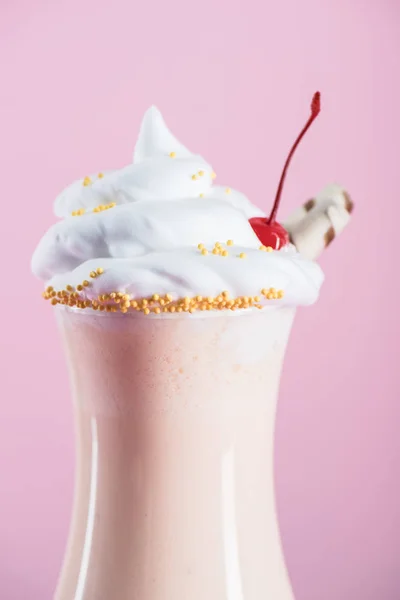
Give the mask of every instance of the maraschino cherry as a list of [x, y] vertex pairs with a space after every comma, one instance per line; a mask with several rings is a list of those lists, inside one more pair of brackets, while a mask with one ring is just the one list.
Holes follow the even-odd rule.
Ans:
[[320, 112], [320, 92], [316, 92], [313, 97], [311, 105], [311, 114], [308, 120], [292, 147], [289, 153], [284, 166], [277, 191], [273, 207], [269, 218], [259, 217], [250, 218], [249, 222], [260, 241], [265, 246], [269, 246], [277, 250], [286, 245], [289, 241], [289, 236], [287, 231], [276, 220], [276, 218], [280, 202], [284, 182], [290, 162], [300, 142], [309, 128]]

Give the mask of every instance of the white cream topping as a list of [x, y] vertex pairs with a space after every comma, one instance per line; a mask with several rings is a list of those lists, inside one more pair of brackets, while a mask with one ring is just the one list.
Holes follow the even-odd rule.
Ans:
[[[158, 110], [152, 106], [145, 114], [134, 154], [134, 163], [121, 169], [97, 174], [68, 186], [55, 200], [55, 214], [63, 219], [51, 227], [41, 240], [32, 258], [32, 271], [56, 289], [63, 289], [67, 285], [78, 285], [100, 266], [105, 271], [84, 290], [88, 299], [94, 298], [99, 294], [120, 290], [138, 297], [169, 293], [177, 297], [198, 295], [213, 296], [227, 290], [233, 297], [258, 294], [262, 288], [272, 287], [285, 290], [284, 299], [275, 302], [293, 305], [314, 303], [324, 276], [318, 265], [301, 257], [292, 247], [270, 253], [259, 250], [260, 242], [248, 222], [249, 217], [264, 216], [263, 211], [254, 206], [243, 194], [232, 189], [213, 185], [213, 169], [202, 157], [191, 153], [168, 130]], [[211, 250], [216, 242], [225, 243], [228, 239], [234, 241], [234, 246], [224, 246], [229, 256], [212, 255]], [[114, 207], [98, 212], [92, 212], [97, 206], [115, 203]], [[211, 252], [204, 257], [197, 247], [200, 242]], [[85, 213], [78, 217], [70, 214], [83, 209]], [[246, 258], [238, 258], [244, 252]]]

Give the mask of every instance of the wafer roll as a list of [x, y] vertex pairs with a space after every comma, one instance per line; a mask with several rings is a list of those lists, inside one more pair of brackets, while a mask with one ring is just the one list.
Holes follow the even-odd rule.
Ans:
[[289, 234], [291, 241], [302, 255], [313, 260], [317, 259], [325, 248], [344, 230], [350, 220], [353, 204], [348, 193], [341, 187], [337, 185], [328, 185], [314, 198], [309, 200], [289, 217], [284, 224]]

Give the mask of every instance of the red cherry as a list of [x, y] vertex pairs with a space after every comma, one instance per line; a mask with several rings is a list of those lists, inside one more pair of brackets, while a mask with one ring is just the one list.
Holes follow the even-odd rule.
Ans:
[[277, 222], [270, 224], [267, 221], [264, 217], [254, 217], [249, 220], [249, 222], [260, 241], [265, 246], [269, 246], [276, 250], [280, 249], [289, 242], [289, 235], [285, 228]]
[[316, 92], [313, 97], [311, 105], [311, 114], [307, 122], [298, 136], [289, 153], [284, 166], [278, 187], [273, 207], [269, 218], [256, 217], [249, 220], [249, 222], [257, 236], [263, 245], [270, 246], [276, 250], [281, 248], [289, 242], [289, 237], [288, 233], [283, 226], [276, 222], [276, 218], [281, 198], [283, 186], [287, 171], [291, 160], [300, 142], [311, 125], [320, 112], [320, 93]]

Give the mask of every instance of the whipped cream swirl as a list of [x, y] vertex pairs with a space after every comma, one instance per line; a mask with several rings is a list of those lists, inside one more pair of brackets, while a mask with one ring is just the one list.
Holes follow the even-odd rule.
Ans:
[[[324, 275], [318, 265], [301, 257], [292, 245], [271, 253], [260, 251], [260, 243], [248, 221], [251, 217], [264, 216], [264, 212], [256, 207], [241, 193], [229, 188], [213, 185], [214, 173], [211, 165], [200, 156], [192, 153], [177, 140], [168, 129], [159, 111], [153, 106], [144, 116], [132, 163], [121, 169], [91, 175], [70, 185], [56, 198], [54, 212], [61, 220], [50, 228], [40, 242], [32, 258], [33, 273], [56, 289], [64, 289], [67, 285], [76, 286], [89, 277], [89, 273], [100, 267], [105, 271], [84, 290], [87, 299], [95, 299], [98, 295], [118, 291], [130, 294], [135, 298], [168, 293], [177, 297], [201, 295], [214, 296], [226, 290], [232, 297], [258, 294], [262, 288], [284, 289], [284, 299], [267, 302], [293, 305], [312, 304], [317, 298]], [[226, 247], [227, 256], [214, 255], [211, 251], [217, 241], [223, 245], [230, 239], [234, 245]], [[200, 243], [211, 252], [204, 256], [198, 248]]]

